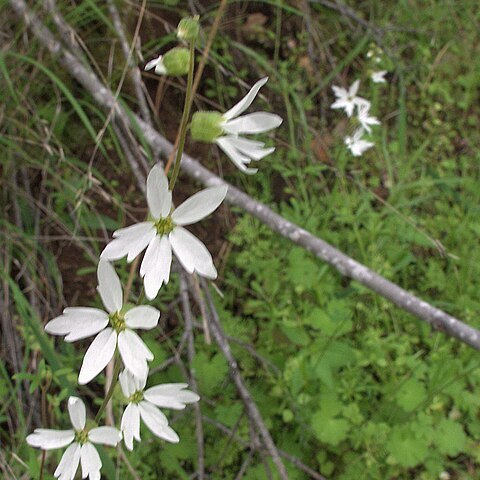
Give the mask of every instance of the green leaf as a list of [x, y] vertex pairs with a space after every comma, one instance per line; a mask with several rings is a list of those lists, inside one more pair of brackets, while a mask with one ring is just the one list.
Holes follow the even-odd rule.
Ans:
[[228, 367], [222, 355], [218, 354], [215, 355], [210, 358], [203, 352], [199, 352], [196, 356], [193, 362], [194, 371], [198, 378], [199, 389], [202, 394], [209, 396], [213, 394], [216, 388], [223, 380], [228, 371]]
[[467, 437], [461, 425], [453, 420], [445, 418], [439, 422], [436, 429], [437, 433], [434, 438], [434, 442], [438, 447], [439, 451], [443, 454], [451, 456], [457, 455], [465, 449]]
[[412, 411], [420, 404], [425, 400], [427, 396], [425, 388], [423, 384], [419, 380], [412, 378], [404, 383], [397, 392], [396, 397], [397, 404], [406, 411], [408, 412]]
[[424, 462], [428, 455], [429, 451], [429, 446], [425, 439], [416, 437], [413, 429], [408, 426], [400, 426], [393, 429], [390, 437], [385, 446], [390, 454], [389, 463], [396, 463], [404, 467], [413, 467]]
[[347, 436], [349, 429], [349, 423], [343, 419], [332, 418], [322, 410], [321, 410], [312, 416], [312, 427], [317, 438], [322, 442], [335, 446], [347, 438]]

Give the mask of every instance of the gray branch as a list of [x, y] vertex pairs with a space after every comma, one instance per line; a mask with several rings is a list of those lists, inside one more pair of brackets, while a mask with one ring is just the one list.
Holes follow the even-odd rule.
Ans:
[[[454, 337], [480, 351], [480, 332], [472, 327], [415, 296], [356, 261], [321, 239], [279, 215], [264, 204], [260, 203], [233, 186], [229, 185], [227, 197], [228, 202], [241, 208], [255, 217], [275, 231], [311, 252], [337, 269], [340, 273], [353, 279], [368, 287], [393, 303], [431, 325], [435, 329]], [[23, 0], [8, 0], [16, 13], [24, 19], [42, 45], [50, 51], [70, 74], [86, 88], [101, 106], [114, 109], [114, 113], [127, 122], [131, 122], [130, 118], [118, 103], [110, 90], [102, 84], [93, 72], [88, 70], [67, 48], [63, 46], [28, 8]], [[222, 179], [204, 167], [190, 155], [183, 155], [182, 168], [185, 173], [207, 186], [226, 184]], [[132, 121], [137, 123], [132, 128], [140, 127], [146, 139], [152, 146], [168, 156], [172, 149], [172, 144], [138, 116], [134, 116]]]
[[228, 363], [231, 376], [247, 411], [249, 417], [258, 430], [263, 442], [273, 461], [282, 480], [288, 480], [288, 476], [285, 467], [282, 462], [277, 448], [264, 422], [256, 404], [244, 383], [238, 367], [237, 362], [232, 352], [224, 332], [206, 281], [202, 278], [200, 279], [204, 293], [205, 293], [208, 307], [210, 311], [210, 326], [212, 333]]

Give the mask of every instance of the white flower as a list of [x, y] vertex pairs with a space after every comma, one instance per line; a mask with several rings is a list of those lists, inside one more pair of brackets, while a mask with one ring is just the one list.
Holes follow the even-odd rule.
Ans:
[[140, 417], [154, 435], [170, 442], [179, 443], [179, 437], [168, 425], [168, 421], [164, 414], [157, 407], [177, 409], [184, 409], [186, 404], [199, 401], [200, 396], [186, 389], [188, 385], [183, 383], [166, 384], [155, 386], [145, 390], [146, 377], [140, 379], [133, 376], [126, 370], [120, 374], [119, 379], [123, 393], [129, 402], [121, 419], [121, 429], [126, 447], [133, 451], [133, 438], [140, 442]]
[[103, 250], [101, 257], [108, 260], [117, 260], [127, 255], [127, 261], [130, 262], [147, 247], [140, 269], [140, 274], [144, 279], [145, 293], [148, 299], [154, 299], [163, 283], [167, 284], [169, 280], [172, 257], [172, 250], [184, 268], [189, 273], [196, 272], [205, 277], [215, 280], [217, 273], [212, 258], [205, 245], [187, 230], [183, 226], [192, 224], [202, 219], [213, 212], [225, 198], [227, 191], [227, 186], [210, 187], [192, 196], [175, 209], [172, 209], [172, 194], [168, 187], [168, 180], [162, 168], [158, 164], [151, 169], [147, 179], [147, 199], [149, 210], [153, 220], [144, 222], [118, 230], [113, 235], [114, 239]]
[[378, 72], [373, 72], [371, 75], [371, 80], [375, 83], [386, 83], [385, 75], [389, 72], [385, 71], [376, 71]]
[[266, 132], [279, 126], [283, 121], [281, 117], [275, 114], [264, 112], [257, 112], [240, 116], [252, 103], [263, 85], [269, 80], [268, 76], [256, 82], [244, 98], [224, 114], [217, 112], [197, 112], [193, 115], [191, 125], [191, 135], [194, 140], [217, 144], [239, 169], [245, 173], [251, 174], [256, 173], [259, 169], [246, 167], [252, 160], [257, 161], [273, 152], [275, 148], [264, 148], [266, 143], [240, 137], [241, 134], [254, 134]]
[[332, 109], [343, 109], [350, 118], [356, 106], [370, 106], [370, 102], [363, 98], [356, 95], [358, 91], [360, 85], [360, 81], [356, 80], [351, 86], [348, 91], [342, 87], [334, 86], [332, 88], [336, 96], [336, 100], [331, 106]]
[[240, 116], [251, 105], [258, 93], [261, 87], [268, 81], [268, 77], [258, 80], [245, 97], [222, 116], [224, 121], [222, 124], [223, 131], [229, 135], [219, 137], [215, 142], [242, 172], [253, 174], [259, 169], [245, 167], [253, 160], [258, 161], [273, 152], [275, 148], [265, 148], [263, 142], [246, 139], [239, 137], [240, 134], [250, 134], [263, 133], [278, 127], [283, 121], [281, 117], [275, 114], [264, 112], [257, 112]]
[[68, 401], [68, 410], [73, 429], [67, 430], [35, 429], [33, 434], [27, 436], [26, 441], [30, 446], [47, 450], [60, 448], [70, 445], [64, 453], [58, 466], [53, 475], [60, 480], [73, 480], [80, 462], [82, 470], [82, 478], [88, 478], [92, 480], [101, 480], [100, 470], [103, 464], [93, 443], [115, 446], [121, 441], [121, 433], [115, 428], [106, 426], [94, 428], [90, 430], [86, 429], [86, 411], [85, 406], [81, 399], [71, 396]]
[[[44, 329], [49, 333], [55, 335], [66, 335], [65, 341], [70, 342], [85, 338], [98, 333], [85, 354], [78, 380], [79, 384], [86, 384], [98, 375], [106, 366], [114, 355], [117, 345], [124, 364], [134, 375], [141, 376], [148, 372], [147, 361], [153, 360], [153, 354], [141, 339], [132, 329], [152, 329], [157, 325], [160, 314], [158, 310], [150, 306], [138, 306], [124, 312], [123, 295], [120, 281], [112, 265], [104, 260], [100, 260], [97, 271], [99, 294], [108, 313], [96, 308], [80, 307], [66, 308], [62, 315], [48, 322]], [[109, 322], [111, 326], [107, 328]]]
[[360, 156], [368, 149], [375, 145], [373, 142], [366, 141], [362, 139], [363, 133], [364, 135], [364, 130], [361, 128], [354, 133], [353, 137], [347, 136], [345, 139], [345, 143], [351, 152], [355, 156]]
[[147, 71], [154, 69], [154, 72], [159, 75], [165, 75], [167, 72], [166, 68], [163, 62], [163, 55], [159, 55], [158, 57], [151, 60], [145, 65], [144, 70]]
[[371, 133], [371, 125], [380, 125], [381, 123], [377, 118], [369, 115], [370, 107], [369, 105], [360, 105], [358, 108], [358, 119], [364, 129], [369, 133]]

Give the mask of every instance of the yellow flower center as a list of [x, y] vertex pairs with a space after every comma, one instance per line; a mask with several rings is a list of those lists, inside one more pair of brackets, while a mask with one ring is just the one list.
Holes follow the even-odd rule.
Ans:
[[84, 429], [80, 431], [76, 431], [75, 436], [75, 441], [81, 445], [82, 445], [88, 442], [88, 430], [86, 429]]
[[133, 403], [138, 404], [139, 402], [143, 400], [144, 394], [143, 396], [143, 391], [139, 390], [140, 391], [137, 391], [132, 395], [128, 398], [129, 403]]
[[156, 223], [155, 221], [155, 226], [159, 235], [166, 235], [170, 233], [174, 228], [174, 224], [171, 218], [171, 216], [167, 216], [169, 217], [159, 219]]
[[113, 329], [118, 333], [126, 329], [126, 325], [124, 315], [119, 312], [116, 312], [109, 315], [109, 317], [110, 323]]

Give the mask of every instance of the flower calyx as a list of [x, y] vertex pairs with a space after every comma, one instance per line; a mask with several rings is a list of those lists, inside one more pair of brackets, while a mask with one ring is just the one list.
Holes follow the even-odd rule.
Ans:
[[193, 114], [190, 129], [193, 140], [208, 143], [214, 143], [224, 132], [223, 125], [225, 122], [224, 116], [220, 112], [212, 111], [200, 111]]
[[177, 37], [181, 40], [190, 42], [196, 40], [199, 34], [200, 27], [199, 22], [199, 16], [198, 15], [191, 17], [186, 17], [181, 19], [177, 27]]
[[190, 54], [187, 48], [180, 47], [176, 47], [167, 52], [162, 58], [162, 62], [165, 69], [165, 74], [173, 76], [180, 76], [185, 75], [189, 72]]

